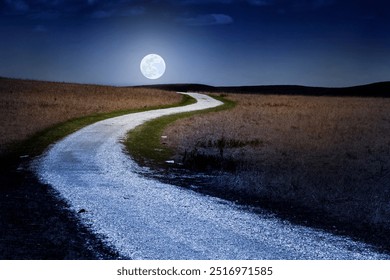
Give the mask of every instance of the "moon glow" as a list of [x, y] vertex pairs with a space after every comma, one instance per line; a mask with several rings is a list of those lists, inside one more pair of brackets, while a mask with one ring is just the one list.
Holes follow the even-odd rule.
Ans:
[[156, 54], [147, 54], [142, 60], [140, 64], [140, 68], [141, 72], [146, 78], [151, 79], [157, 79], [161, 77], [165, 72], [166, 66], [164, 59], [160, 56]]

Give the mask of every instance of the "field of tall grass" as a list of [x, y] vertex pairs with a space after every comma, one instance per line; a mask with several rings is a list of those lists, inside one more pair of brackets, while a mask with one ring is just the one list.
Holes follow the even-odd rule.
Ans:
[[76, 118], [89, 115], [124, 110], [166, 105], [180, 102], [181, 97], [176, 93], [153, 89], [88, 85], [21, 80], [0, 78], [0, 155], [11, 143], [21, 141], [36, 133], [54, 125], [60, 123]]
[[169, 126], [164, 132], [166, 144], [176, 151], [176, 161], [181, 161], [189, 168], [206, 171], [211, 169], [217, 175], [209, 185], [223, 192], [230, 191], [242, 196], [292, 206], [302, 207], [316, 213], [321, 213], [330, 218], [364, 228], [373, 226], [390, 230], [390, 99], [378, 98], [293, 96], [281, 95], [262, 95], [226, 94], [227, 98], [237, 102], [237, 106], [232, 110], [196, 116], [181, 120]]

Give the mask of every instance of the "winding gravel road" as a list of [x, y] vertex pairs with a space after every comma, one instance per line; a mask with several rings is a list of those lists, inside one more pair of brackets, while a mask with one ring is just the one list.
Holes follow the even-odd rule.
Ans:
[[42, 182], [49, 184], [65, 198], [74, 210], [79, 213], [83, 222], [90, 227], [92, 231], [102, 236], [126, 258], [137, 259], [389, 259], [388, 255], [380, 254], [365, 244], [318, 230], [292, 224], [276, 218], [272, 215], [255, 213], [250, 207], [237, 206], [233, 203], [198, 193], [190, 190], [144, 178], [133, 171], [140, 169], [123, 151], [122, 139], [128, 131], [148, 120], [169, 114], [215, 107], [222, 103], [205, 95], [194, 93], [187, 93], [199, 101], [195, 104], [181, 107], [136, 113], [101, 121], [80, 130], [52, 146], [36, 163], [36, 171]]

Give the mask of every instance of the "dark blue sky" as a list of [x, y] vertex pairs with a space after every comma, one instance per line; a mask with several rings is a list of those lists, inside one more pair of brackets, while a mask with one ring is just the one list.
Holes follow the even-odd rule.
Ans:
[[[108, 1], [98, 0], [2, 0], [0, 6], [0, 76], [46, 80], [121, 85], [129, 85], [157, 83], [200, 83], [219, 85], [295, 84], [321, 86], [345, 86], [390, 80], [390, 1], [336, 0], [205, 0], [149, 1], [127, 0]], [[146, 80], [139, 71], [139, 62], [148, 53], [158, 53], [166, 60], [167, 70], [163, 77], [154, 81]]]

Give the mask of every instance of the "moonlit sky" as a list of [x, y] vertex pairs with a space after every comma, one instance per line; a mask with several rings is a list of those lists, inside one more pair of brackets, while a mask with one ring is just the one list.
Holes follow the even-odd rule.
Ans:
[[[127, 0], [108, 1], [98, 0], [0, 0], [0, 76], [56, 81], [120, 85], [135, 85], [159, 83], [200, 83], [214, 85], [256, 85], [293, 84], [317, 86], [348, 86], [390, 80], [390, 2], [383, 0], [289, 0], [183, 0], [149, 1]], [[168, 66], [163, 77], [153, 81], [146, 79], [140, 72], [139, 65], [142, 58], [149, 53], [156, 53], [162, 56]]]

